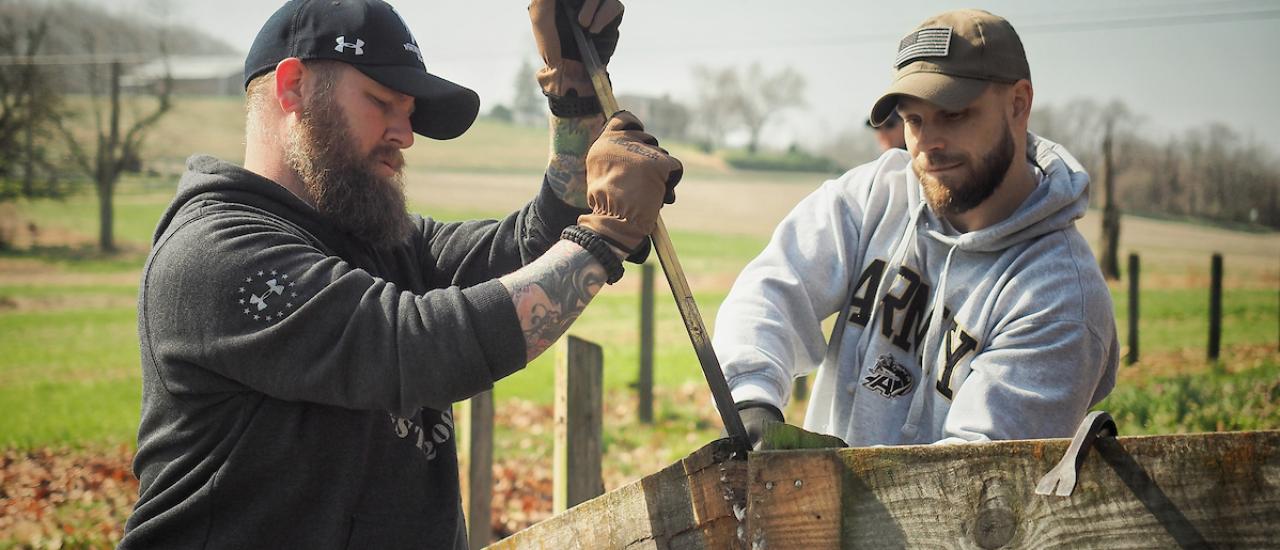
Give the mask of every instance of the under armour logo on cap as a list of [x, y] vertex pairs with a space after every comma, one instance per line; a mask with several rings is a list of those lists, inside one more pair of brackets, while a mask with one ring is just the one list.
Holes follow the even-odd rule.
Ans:
[[384, 0], [287, 0], [264, 24], [245, 59], [244, 84], [246, 89], [254, 79], [273, 71], [283, 59], [295, 58], [305, 61], [327, 59], [346, 63], [367, 77], [391, 89], [414, 98], [416, 107], [409, 121], [415, 133], [436, 139], [451, 139], [463, 133], [473, 122], [479, 110], [479, 97], [471, 90], [428, 72], [423, 61], [423, 54], [403, 18]]
[[342, 53], [344, 52], [344, 48], [353, 48], [356, 56], [363, 55], [363, 47], [365, 44], [362, 39], [357, 38], [355, 43], [351, 43], [345, 42], [345, 36], [338, 36], [336, 39], [336, 44], [335, 51]]
[[900, 68], [905, 64], [924, 57], [944, 57], [948, 55], [952, 31], [952, 27], [932, 27], [923, 28], [909, 34], [900, 42], [898, 54], [895, 60], [895, 67]]

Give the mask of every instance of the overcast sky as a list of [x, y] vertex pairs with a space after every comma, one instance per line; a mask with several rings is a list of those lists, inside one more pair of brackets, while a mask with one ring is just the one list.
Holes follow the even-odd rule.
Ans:
[[[786, 64], [807, 78], [806, 109], [787, 111], [783, 122], [766, 129], [772, 143], [817, 143], [844, 129], [861, 123], [877, 95], [889, 84], [897, 41], [927, 16], [952, 8], [979, 7], [1008, 18], [1022, 37], [1029, 59], [1038, 104], [1060, 104], [1077, 97], [1124, 101], [1145, 119], [1141, 126], [1155, 138], [1217, 120], [1280, 151], [1280, 2], [1265, 0], [1169, 1], [1139, 0], [1018, 1], [958, 2], [939, 0], [908, 2], [868, 2], [849, 0], [631, 0], [621, 28], [621, 42], [610, 68], [616, 93], [667, 94], [691, 104], [694, 94], [690, 69], [696, 65], [744, 67], [755, 60], [775, 70]], [[429, 70], [476, 89], [486, 111], [496, 103], [510, 103], [515, 73], [523, 60], [538, 61], [523, 0], [402, 1], [394, 3], [420, 42]], [[268, 0], [88, 0], [116, 12], [142, 12], [167, 3], [170, 17], [220, 37], [243, 51], [247, 50], [261, 24], [281, 4]]]

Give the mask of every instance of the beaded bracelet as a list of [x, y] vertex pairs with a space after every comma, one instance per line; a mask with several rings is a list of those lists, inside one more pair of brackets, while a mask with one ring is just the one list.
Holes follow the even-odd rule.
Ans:
[[581, 97], [577, 96], [559, 96], [543, 93], [547, 97], [550, 110], [557, 118], [571, 118], [589, 116], [602, 113], [601, 105], [598, 99], [594, 96]]
[[603, 237], [594, 231], [579, 225], [565, 227], [561, 234], [561, 238], [580, 245], [594, 257], [605, 268], [608, 284], [614, 284], [622, 277], [624, 270], [622, 263], [613, 250]]

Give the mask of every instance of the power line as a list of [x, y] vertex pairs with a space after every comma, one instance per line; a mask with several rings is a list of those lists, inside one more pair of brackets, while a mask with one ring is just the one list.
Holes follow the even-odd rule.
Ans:
[[89, 65], [119, 63], [145, 63], [164, 57], [160, 54], [150, 54], [131, 53], [127, 54], [49, 54], [26, 56], [14, 56], [7, 59], [0, 59], [0, 66], [28, 66]]
[[1051, 33], [1058, 32], [1082, 32], [1102, 30], [1112, 30], [1134, 28], [1146, 28], [1198, 24], [1208, 24], [1247, 20], [1251, 21], [1280, 18], [1280, 8], [1256, 11], [1154, 16], [1135, 18], [1055, 23], [1046, 23], [1019, 25], [1019, 29], [1028, 29]]
[[[1223, 23], [1241, 21], [1260, 21], [1280, 18], [1280, 8], [1246, 11], [1215, 12], [1067, 21], [1047, 21], [1035, 22], [1035, 18], [1044, 16], [1028, 15], [1020, 18], [1025, 22], [1015, 26], [1025, 38], [1029, 31], [1036, 33], [1069, 33]], [[854, 35], [806, 40], [774, 42], [755, 41], [749, 44], [727, 45], [723, 42], [698, 44], [685, 43], [677, 45], [652, 47], [627, 53], [631, 55], [650, 55], [675, 51], [686, 53], [692, 51], [743, 50], [814, 47], [839, 47], [869, 44], [891, 44], [901, 38], [901, 34], [876, 34]], [[159, 54], [55, 54], [15, 57], [0, 60], [0, 66], [27, 65], [79, 65], [119, 63], [145, 63], [157, 59]], [[456, 55], [432, 56], [435, 62], [526, 55], [527, 51], [510, 50]]]
[[[1031, 33], [1064, 33], [1104, 31], [1139, 28], [1153, 28], [1186, 25], [1212, 24], [1239, 21], [1256, 21], [1280, 18], [1280, 9], [1260, 9], [1262, 10], [1163, 15], [1137, 17], [1066, 21], [1048, 21], [1034, 22], [1034, 16], [1023, 17], [1023, 21], [1030, 19], [1031, 23], [1020, 23], [1014, 26], [1025, 39]], [[815, 47], [839, 47], [870, 44], [896, 44], [903, 34], [881, 34], [855, 35], [815, 39], [766, 43], [757, 41], [750, 44], [726, 46], [723, 42], [715, 44], [684, 44], [665, 47], [659, 46], [640, 51], [641, 56], [654, 53], [725, 50], [767, 49]]]

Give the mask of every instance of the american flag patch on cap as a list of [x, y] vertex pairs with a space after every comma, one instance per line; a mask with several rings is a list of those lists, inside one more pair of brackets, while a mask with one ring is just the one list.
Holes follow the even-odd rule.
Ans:
[[929, 57], [943, 57], [948, 56], [952, 27], [932, 27], [920, 29], [908, 35], [900, 42], [898, 54], [895, 63], [895, 68], [899, 68], [907, 63], [920, 58]]

